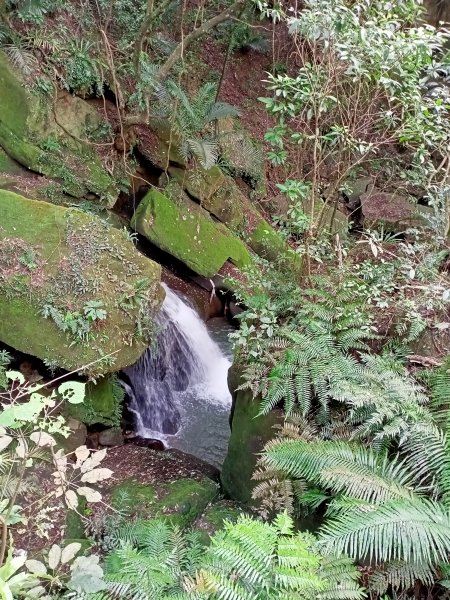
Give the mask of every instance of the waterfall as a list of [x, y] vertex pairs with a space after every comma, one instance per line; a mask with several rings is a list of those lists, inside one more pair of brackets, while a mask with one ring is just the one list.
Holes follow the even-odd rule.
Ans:
[[[208, 458], [213, 462], [219, 462], [219, 449], [209, 450], [210, 445], [218, 445], [214, 437], [225, 437], [225, 448], [228, 435], [228, 414], [231, 401], [227, 383], [227, 374], [230, 362], [208, 332], [206, 325], [188, 302], [163, 284], [166, 292], [166, 297], [157, 319], [158, 334], [155, 347], [149, 347], [135, 364], [123, 370], [129, 382], [123, 384], [130, 399], [129, 409], [135, 414], [137, 434], [143, 437], [157, 437], [173, 447], [189, 448], [192, 454], [213, 454]], [[226, 432], [212, 431], [218, 414], [226, 416]], [[183, 433], [192, 439], [183, 442]], [[198, 439], [203, 433], [207, 434], [203, 440]]]

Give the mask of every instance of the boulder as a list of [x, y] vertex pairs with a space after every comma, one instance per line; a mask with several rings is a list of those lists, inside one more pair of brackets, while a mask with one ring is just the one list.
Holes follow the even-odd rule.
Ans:
[[[232, 178], [223, 174], [217, 165], [208, 170], [197, 168], [194, 172], [175, 167], [169, 168], [169, 174], [189, 195], [197, 200], [203, 208], [229, 228], [234, 233], [240, 236], [255, 253], [269, 260], [276, 260], [283, 254], [287, 253], [288, 249], [285, 242], [252, 204], [245, 194], [243, 194]], [[174, 193], [173, 184], [169, 183], [164, 192], [173, 197]]]
[[14, 193], [0, 190], [0, 340], [18, 350], [70, 371], [84, 368], [88, 372], [94, 375], [120, 369], [135, 362], [148, 345], [151, 328], [151, 317], [159, 308], [165, 295], [160, 284], [160, 266], [141, 255], [124, 232], [113, 228], [97, 217], [80, 211], [24, 198]]
[[215, 532], [222, 529], [225, 521], [234, 522], [238, 520], [239, 516], [247, 512], [244, 507], [234, 501], [224, 500], [220, 500], [206, 507], [206, 508], [202, 515], [195, 521], [194, 526], [195, 530], [201, 533], [202, 540], [205, 544], [209, 544], [210, 538]]
[[241, 268], [250, 262], [250, 254], [244, 243], [232, 234], [227, 228], [213, 220], [208, 213], [194, 202], [185, 198], [170, 198], [153, 188], [142, 200], [135, 213], [131, 223], [134, 228], [162, 250], [167, 252], [181, 261], [196, 273], [206, 277], [211, 277], [215, 275], [227, 260]]
[[141, 126], [137, 127], [137, 147], [141, 154], [154, 165], [166, 172], [170, 164], [176, 164], [182, 166], [186, 166], [186, 159], [179, 153], [180, 141], [175, 134], [170, 128], [170, 124], [161, 120], [155, 121], [149, 126]]
[[126, 512], [130, 518], [145, 520], [151, 519], [156, 517], [163, 518], [180, 527], [186, 527], [190, 525], [202, 514], [205, 509], [218, 495], [218, 484], [206, 477], [199, 480], [190, 478], [176, 479], [163, 483], [157, 487], [140, 483], [132, 479], [126, 480], [115, 486], [111, 492], [111, 505], [114, 509]]
[[381, 192], [375, 188], [373, 190], [360, 196], [362, 213], [366, 222], [368, 221], [375, 224], [381, 224], [390, 230], [397, 231], [410, 227], [429, 225], [429, 220], [433, 215], [433, 208], [415, 204], [410, 197], [398, 194], [393, 194]]
[[107, 206], [112, 206], [117, 198], [119, 191], [111, 176], [105, 170], [94, 146], [84, 141], [88, 135], [88, 131], [97, 128], [101, 122], [101, 116], [87, 102], [66, 92], [58, 92], [56, 99], [36, 92], [32, 93], [27, 90], [17, 75], [18, 70], [12, 68], [6, 55], [0, 51], [0, 85], [2, 92], [0, 99], [0, 145], [12, 159], [33, 171], [55, 179], [59, 182], [66, 193], [79, 198], [90, 192], [101, 198]]
[[240, 502], [251, 503], [251, 496], [254, 485], [252, 478], [257, 460], [257, 456], [262, 450], [266, 442], [274, 437], [273, 429], [275, 425], [283, 422], [283, 414], [281, 410], [274, 410], [266, 415], [259, 415], [260, 407], [258, 399], [253, 399], [250, 391], [236, 390], [239, 380], [236, 367], [232, 367], [229, 372], [229, 385], [233, 398], [233, 403], [231, 423], [231, 434], [227, 452], [221, 474], [221, 480], [224, 490], [229, 497]]
[[[98, 424], [116, 427], [120, 424], [122, 409], [122, 403], [124, 396], [124, 391], [115, 375], [108, 375], [93, 382], [87, 382], [85, 398], [82, 404], [73, 404], [67, 403], [65, 406], [65, 414], [81, 421], [87, 425], [94, 425]], [[99, 442], [105, 445], [110, 445], [103, 442]]]
[[124, 444], [124, 438], [123, 433], [121, 429], [117, 427], [113, 428], [110, 428], [100, 432], [99, 437], [99, 444], [103, 446], [120, 446]]
[[70, 417], [67, 421], [67, 426], [69, 427], [70, 431], [69, 437], [64, 439], [62, 443], [64, 450], [67, 454], [75, 451], [79, 447], [84, 445], [86, 441], [87, 435], [87, 429], [84, 423]]

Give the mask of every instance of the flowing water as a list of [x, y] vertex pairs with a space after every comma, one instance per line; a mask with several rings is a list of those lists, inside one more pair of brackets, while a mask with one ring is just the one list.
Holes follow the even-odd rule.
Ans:
[[162, 439], [167, 446], [180, 449], [217, 466], [221, 465], [226, 452], [229, 435], [228, 419], [231, 405], [231, 398], [227, 385], [227, 374], [230, 364], [230, 347], [227, 336], [227, 325], [222, 321], [215, 320], [214, 327], [210, 332], [189, 302], [165, 286], [166, 298], [158, 317], [159, 334], [155, 348], [148, 348], [139, 361], [124, 371], [129, 380], [124, 386], [130, 399], [130, 409], [135, 415], [137, 433], [142, 437]]

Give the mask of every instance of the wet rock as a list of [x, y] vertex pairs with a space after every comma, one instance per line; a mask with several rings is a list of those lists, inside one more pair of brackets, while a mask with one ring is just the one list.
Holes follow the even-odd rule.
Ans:
[[124, 437], [121, 428], [111, 428], [101, 431], [99, 434], [98, 440], [100, 445], [105, 446], [120, 446], [124, 444]]
[[227, 228], [212, 219], [209, 214], [194, 202], [178, 201], [168, 197], [153, 189], [141, 201], [132, 219], [132, 227], [160, 248], [180, 260], [195, 272], [206, 277], [211, 277], [216, 274], [228, 259], [235, 263], [238, 267], [247, 265], [250, 261], [250, 254], [244, 243], [230, 232]]
[[132, 479], [124, 481], [113, 488], [111, 494], [111, 504], [116, 510], [125, 511], [134, 519], [145, 520], [157, 517], [166, 519], [172, 523], [183, 528], [192, 524], [203, 512], [208, 504], [218, 496], [218, 485], [209, 478], [205, 477], [199, 481], [191, 478], [177, 479], [157, 485], [151, 485], [141, 484]]
[[400, 231], [408, 227], [425, 226], [429, 225], [429, 219], [433, 214], [433, 208], [415, 204], [411, 198], [403, 195], [381, 192], [374, 188], [373, 190], [360, 196], [362, 214], [365, 221], [374, 224], [381, 224], [390, 230], [395, 231]]
[[86, 130], [100, 127], [102, 120], [96, 110], [83, 100], [66, 92], [60, 91], [54, 99], [42, 94], [28, 92], [19, 75], [20, 70], [14, 69], [4, 53], [0, 51], [0, 85], [2, 92], [0, 99], [0, 144], [11, 158], [33, 171], [56, 179], [60, 182], [64, 191], [72, 196], [81, 197], [90, 192], [105, 199], [108, 206], [112, 206], [117, 198], [119, 191], [113, 179], [104, 168], [94, 146], [80, 141], [86, 134]]
[[235, 391], [239, 384], [239, 375], [236, 367], [232, 367], [229, 372], [229, 386], [233, 396], [233, 404], [231, 420], [231, 434], [227, 453], [221, 473], [221, 479], [224, 490], [230, 498], [245, 503], [250, 503], [254, 482], [252, 476], [256, 466], [257, 456], [262, 450], [265, 443], [274, 437], [273, 427], [283, 421], [283, 415], [281, 410], [274, 410], [266, 415], [258, 415], [260, 408], [258, 399], [253, 399], [249, 391]]

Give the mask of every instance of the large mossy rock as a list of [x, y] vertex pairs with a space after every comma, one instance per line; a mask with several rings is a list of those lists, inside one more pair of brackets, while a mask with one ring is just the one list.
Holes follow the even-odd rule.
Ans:
[[66, 193], [79, 198], [89, 192], [100, 197], [106, 205], [112, 206], [118, 195], [118, 189], [112, 178], [105, 170], [94, 146], [84, 142], [89, 132], [99, 127], [101, 123], [100, 115], [84, 101], [65, 92], [59, 92], [56, 98], [27, 91], [17, 74], [17, 70], [13, 70], [5, 54], [0, 51], [0, 145], [12, 159], [31, 170], [55, 179], [59, 182]]
[[[224, 174], [218, 166], [214, 166], [208, 170], [204, 170], [199, 167], [193, 172], [184, 169], [172, 167], [169, 170], [169, 174], [189, 195], [197, 200], [203, 208], [229, 228], [232, 232], [240, 236], [255, 253], [269, 260], [276, 260], [289, 251], [284, 241], [239, 188], [232, 178]], [[170, 196], [170, 183], [168, 193]]]
[[188, 478], [178, 479], [155, 486], [139, 483], [131, 479], [122, 482], [113, 488], [111, 492], [111, 506], [117, 510], [128, 514], [130, 518], [141, 520], [148, 520], [156, 517], [165, 519], [183, 528], [192, 524], [204, 511], [210, 502], [217, 498], [219, 490], [218, 484], [205, 476], [200, 480]]
[[131, 223], [134, 228], [162, 250], [167, 252], [181, 261], [198, 274], [207, 277], [213, 277], [228, 260], [239, 267], [243, 267], [250, 262], [250, 254], [244, 243], [228, 231], [226, 227], [214, 221], [209, 214], [194, 202], [186, 198], [169, 197], [153, 189], [143, 198], [134, 215]]
[[232, 367], [229, 372], [229, 385], [233, 398], [231, 433], [227, 452], [221, 474], [221, 479], [224, 490], [231, 499], [250, 504], [254, 482], [252, 478], [257, 460], [257, 456], [262, 450], [266, 442], [274, 437], [274, 426], [282, 422], [283, 418], [282, 411], [274, 410], [267, 415], [259, 415], [260, 407], [258, 400], [253, 398], [250, 391], [235, 391], [239, 384], [239, 377], [236, 367]]
[[[83, 212], [25, 198], [14, 193], [0, 190], [0, 340], [16, 349], [40, 358], [68, 370], [79, 369], [103, 357], [108, 358], [91, 366], [87, 371], [97, 374], [120, 369], [136, 361], [148, 345], [148, 335], [151, 330], [151, 317], [160, 306], [164, 296], [160, 283], [160, 266], [139, 253], [124, 232], [113, 228], [99, 218]], [[101, 310], [101, 318], [88, 321], [89, 307]]]
[[120, 425], [122, 409], [122, 402], [124, 398], [124, 391], [118, 380], [116, 375], [108, 375], [93, 382], [87, 382], [85, 398], [82, 404], [73, 404], [67, 403], [65, 406], [66, 415], [74, 418], [87, 425], [94, 425], [98, 424], [105, 425], [109, 427], [116, 427]]

